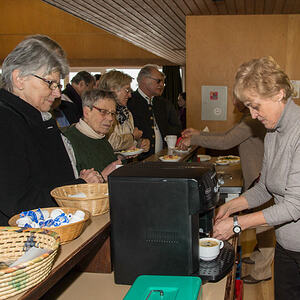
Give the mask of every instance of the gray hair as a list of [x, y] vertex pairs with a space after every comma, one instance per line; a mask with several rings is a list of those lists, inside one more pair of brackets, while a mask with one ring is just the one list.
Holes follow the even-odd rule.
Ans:
[[82, 106], [85, 107], [93, 108], [94, 105], [97, 101], [105, 99], [108, 99], [115, 102], [116, 104], [116, 98], [115, 93], [109, 91], [105, 91], [96, 89], [94, 89], [84, 93], [82, 97]]
[[86, 71], [80, 71], [72, 78], [71, 83], [75, 83], [78, 84], [81, 82], [79, 81], [84, 81], [87, 85], [91, 83], [91, 82], [95, 82], [95, 77], [88, 72]]
[[2, 77], [3, 88], [11, 92], [13, 91], [13, 87], [12, 74], [14, 70], [20, 70], [19, 77], [25, 77], [34, 74], [38, 71], [43, 70], [43, 76], [49, 75], [53, 72], [59, 72], [63, 79], [69, 70], [66, 58], [59, 55], [40, 40], [36, 39], [33, 37], [29, 37], [24, 40], [16, 46], [16, 47], [5, 59], [2, 66]]
[[37, 35], [31, 35], [26, 37], [25, 39], [35, 39], [39, 41], [45, 45], [50, 50], [55, 52], [60, 56], [64, 58], [66, 58], [66, 54], [64, 50], [62, 48], [57, 42], [53, 40], [49, 37], [45, 35], [39, 34], [35, 34]]
[[143, 66], [141, 70], [139, 72], [137, 78], [137, 82], [140, 82], [142, 78], [151, 76], [153, 70], [156, 70], [163, 75], [164, 79], [165, 78], [165, 74], [164, 73], [159, 71], [159, 66], [157, 65], [152, 64], [148, 64], [144, 66]]

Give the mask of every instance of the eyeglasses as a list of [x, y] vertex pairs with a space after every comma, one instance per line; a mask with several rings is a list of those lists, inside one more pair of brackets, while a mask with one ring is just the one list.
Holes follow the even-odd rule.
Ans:
[[33, 74], [31, 75], [43, 81], [49, 85], [49, 89], [54, 90], [57, 88], [61, 89], [62, 87], [62, 85], [54, 81], [50, 80], [48, 80], [37, 75]]
[[160, 84], [162, 82], [164, 84], [165, 79], [160, 79], [149, 76], [147, 77], [153, 80], [158, 84]]
[[92, 107], [99, 111], [102, 116], [104, 117], [110, 115], [113, 117], [116, 117], [116, 112], [111, 112], [105, 109], [102, 109], [95, 106]]

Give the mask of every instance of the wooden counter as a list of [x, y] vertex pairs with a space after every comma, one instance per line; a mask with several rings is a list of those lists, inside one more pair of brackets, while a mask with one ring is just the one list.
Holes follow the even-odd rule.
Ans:
[[11, 298], [9, 299], [31, 299], [35, 300], [38, 299], [53, 286], [76, 265], [83, 271], [96, 272], [104, 272], [108, 273], [112, 271], [110, 252], [110, 222], [109, 213], [92, 218], [89, 222], [88, 226], [86, 226], [82, 234], [75, 240], [67, 244], [61, 246], [51, 271], [47, 278], [31, 289], [24, 293]]
[[[106, 274], [97, 272], [109, 272], [110, 265], [107, 260], [110, 262], [110, 249], [106, 242], [109, 241], [110, 226], [109, 213], [104, 214], [104, 215], [92, 218], [91, 223], [85, 229], [81, 236], [68, 244], [60, 246], [60, 251], [54, 264], [53, 268], [48, 277], [39, 284], [26, 292], [8, 299], [38, 299], [54, 286], [54, 288], [46, 295], [45, 299], [57, 299], [61, 300], [76, 299], [83, 299], [90, 300], [94, 299], [105, 300], [121, 300], [126, 294], [131, 286], [127, 285], [118, 285], [114, 283], [113, 273]], [[209, 300], [222, 299], [229, 300], [233, 299], [228, 293], [228, 289], [232, 289], [232, 284], [228, 288], [228, 278], [231, 278], [235, 271], [216, 283], [207, 283], [203, 285], [203, 296], [202, 300]], [[68, 272], [76, 265], [86, 267], [85, 259], [90, 257], [89, 253], [94, 253], [95, 249], [102, 254], [98, 257], [106, 257], [99, 266], [102, 268], [94, 268], [93, 273], [83, 272], [78, 272], [78, 269]], [[67, 277], [64, 276], [68, 273]]]
[[[101, 300], [122, 300], [125, 296], [131, 286], [127, 285], [114, 284], [114, 275], [113, 274], [76, 273], [70, 275], [65, 281], [68, 283], [57, 288], [58, 293], [52, 293], [48, 295], [45, 300], [50, 300], [54, 299], [61, 300], [79, 299], [92, 300], [96, 299]], [[202, 286], [202, 292], [203, 296], [200, 300], [213, 300], [234, 299], [232, 298], [224, 298], [226, 287], [227, 278], [226, 277], [215, 283], [207, 283]], [[72, 281], [71, 285], [67, 284]]]
[[[75, 299], [93, 299], [114, 300], [123, 299], [130, 287], [126, 285], [115, 285], [113, 277], [110, 253], [110, 222], [109, 213], [92, 218], [84, 230], [80, 237], [66, 245], [61, 246], [52, 270], [47, 278], [37, 285], [26, 292], [9, 299], [39, 299], [54, 286], [56, 291], [63, 291], [61, 295], [51, 297], [45, 299], [59, 299], [64, 300], [72, 298]], [[220, 281], [216, 283], [207, 283], [203, 285], [203, 296], [202, 300], [212, 300], [219, 299], [232, 300], [234, 292], [235, 272], [235, 264], [231, 273]], [[217, 166], [217, 171], [226, 174], [231, 174], [232, 179], [226, 177], [224, 187], [242, 186], [240, 164], [228, 166]], [[185, 153], [181, 155], [181, 161], [187, 161], [196, 154], [197, 147], [193, 147], [189, 153]], [[158, 154], [150, 157], [147, 161], [158, 161], [160, 156], [165, 154], [169, 151], [165, 149]], [[65, 275], [70, 276], [76, 274], [71, 281], [67, 281]], [[236, 250], [237, 240], [233, 238], [233, 244]], [[78, 273], [79, 269], [83, 273]], [[76, 265], [76, 272], [74, 268]]]
[[190, 150], [187, 152], [183, 153], [172, 150], [170, 150], [166, 148], [157, 153], [152, 155], [144, 160], [145, 161], [160, 161], [159, 157], [166, 155], [178, 155], [180, 158], [179, 162], [180, 161], [187, 161], [197, 154], [198, 146], [191, 146]]

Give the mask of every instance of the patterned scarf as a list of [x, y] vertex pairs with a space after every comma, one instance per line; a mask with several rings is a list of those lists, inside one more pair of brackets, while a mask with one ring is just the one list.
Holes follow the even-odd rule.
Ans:
[[128, 106], [122, 106], [118, 104], [117, 105], [116, 110], [117, 116], [117, 118], [116, 116], [118, 122], [122, 125], [125, 121], [129, 119], [129, 111], [127, 107]]

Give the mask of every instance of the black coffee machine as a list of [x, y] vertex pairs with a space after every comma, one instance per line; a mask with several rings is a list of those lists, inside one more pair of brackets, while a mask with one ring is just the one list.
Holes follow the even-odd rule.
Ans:
[[213, 213], [218, 201], [218, 181], [214, 167], [211, 163], [159, 162], [139, 162], [129, 164], [115, 170], [109, 177], [110, 212], [112, 233], [112, 248], [115, 282], [119, 284], [132, 284], [138, 275], [192, 275], [200, 276], [202, 280], [217, 281], [226, 275], [232, 267], [234, 255], [233, 250], [229, 243], [226, 243], [217, 260], [206, 262], [199, 260], [199, 232], [205, 235], [212, 230]]

